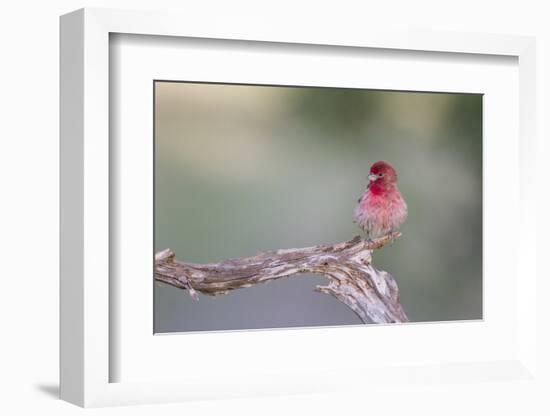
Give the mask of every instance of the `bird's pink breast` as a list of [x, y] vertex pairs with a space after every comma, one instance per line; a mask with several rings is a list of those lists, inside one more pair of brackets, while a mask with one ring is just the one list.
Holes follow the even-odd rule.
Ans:
[[368, 232], [370, 237], [376, 237], [384, 235], [393, 230], [395, 230], [405, 221], [407, 214], [407, 205], [396, 188], [382, 192], [372, 192], [372, 190], [367, 190], [360, 199], [355, 209], [354, 216], [355, 220], [361, 228]]

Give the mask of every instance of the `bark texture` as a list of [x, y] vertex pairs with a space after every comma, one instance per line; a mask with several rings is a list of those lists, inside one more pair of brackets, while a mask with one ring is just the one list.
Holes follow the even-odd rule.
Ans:
[[222, 295], [232, 290], [244, 288], [260, 283], [305, 273], [323, 274], [328, 280], [328, 284], [316, 287], [317, 291], [332, 295], [353, 310], [364, 323], [384, 323], [407, 322], [408, 319], [399, 301], [399, 291], [394, 277], [385, 271], [377, 270], [372, 264], [372, 252], [399, 237], [401, 233], [394, 233], [372, 241], [364, 240], [359, 237], [333, 245], [321, 245], [304, 248], [283, 249], [264, 252], [251, 257], [245, 257], [225, 260], [219, 263], [197, 264], [175, 260], [175, 253], [168, 249], [158, 252], [155, 257], [155, 279], [179, 288], [188, 290], [193, 299], [198, 299], [198, 293], [209, 295]]

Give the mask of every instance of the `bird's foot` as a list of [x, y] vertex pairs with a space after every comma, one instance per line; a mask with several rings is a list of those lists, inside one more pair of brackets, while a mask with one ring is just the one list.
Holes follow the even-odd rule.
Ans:
[[391, 237], [389, 245], [390, 247], [394, 245], [395, 239], [394, 230], [390, 230], [389, 234]]

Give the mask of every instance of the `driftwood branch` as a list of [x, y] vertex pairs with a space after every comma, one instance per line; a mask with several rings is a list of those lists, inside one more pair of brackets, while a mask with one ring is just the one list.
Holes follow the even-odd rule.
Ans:
[[198, 292], [208, 295], [221, 295], [233, 290], [248, 287], [256, 284], [303, 273], [323, 274], [328, 280], [328, 285], [315, 287], [317, 291], [332, 295], [352, 309], [364, 323], [382, 323], [407, 322], [408, 319], [400, 303], [398, 287], [393, 276], [372, 266], [372, 251], [399, 237], [401, 233], [394, 233], [372, 241], [364, 240], [359, 237], [334, 245], [320, 245], [306, 248], [286, 249], [264, 252], [254, 256], [226, 260], [219, 263], [197, 264], [175, 260], [175, 253], [168, 249], [158, 252], [155, 257], [155, 279], [182, 289], [186, 289], [194, 299], [198, 299]]

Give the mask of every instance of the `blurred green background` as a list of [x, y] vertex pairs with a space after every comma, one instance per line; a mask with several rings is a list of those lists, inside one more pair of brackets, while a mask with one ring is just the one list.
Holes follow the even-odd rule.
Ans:
[[[353, 208], [366, 185], [369, 166], [377, 160], [387, 160], [397, 169], [400, 189], [409, 206], [409, 216], [395, 245], [374, 252], [374, 265], [393, 274], [399, 285], [402, 303], [411, 321], [438, 321], [482, 318], [482, 95], [343, 89], [155, 82], [155, 251], [171, 247], [181, 261], [214, 262], [228, 258], [252, 255], [260, 251], [341, 242], [361, 233], [352, 220]], [[332, 297], [313, 292], [314, 285], [324, 282], [323, 276], [296, 276], [213, 298], [202, 295], [196, 303], [185, 292], [163, 284], [155, 283], [155, 332], [240, 329], [352, 324], [360, 323], [352, 311]]]

